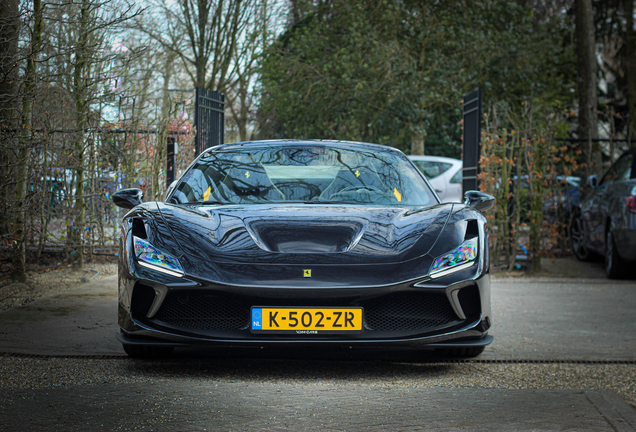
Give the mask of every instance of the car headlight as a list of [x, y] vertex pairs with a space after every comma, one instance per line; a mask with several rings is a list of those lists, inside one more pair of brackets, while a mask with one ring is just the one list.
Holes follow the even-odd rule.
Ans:
[[186, 274], [177, 259], [161, 251], [152, 245], [146, 240], [133, 236], [134, 251], [138, 264], [145, 267], [174, 276], [180, 277]]
[[478, 238], [474, 237], [465, 241], [455, 249], [439, 257], [434, 261], [429, 274], [431, 278], [437, 278], [469, 267], [473, 265], [477, 256], [478, 244]]

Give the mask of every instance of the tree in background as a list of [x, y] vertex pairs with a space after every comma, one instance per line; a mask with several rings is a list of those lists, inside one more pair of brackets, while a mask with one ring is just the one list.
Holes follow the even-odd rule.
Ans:
[[[604, 115], [606, 110], [610, 114], [609, 118], [604, 118], [600, 130], [607, 129], [605, 134], [611, 137], [618, 137], [627, 138], [633, 148], [636, 143], [636, 34], [634, 18], [636, 0], [604, 0], [594, 2], [594, 18], [597, 47], [601, 53], [600, 76], [602, 82], [600, 86], [600, 106]], [[612, 150], [610, 160], [614, 159], [615, 155]]]
[[175, 67], [179, 75], [189, 77], [189, 83], [184, 83], [182, 89], [198, 87], [218, 91], [226, 95], [226, 107], [228, 112], [226, 138], [235, 135], [238, 140], [248, 140], [253, 128], [253, 112], [255, 108], [254, 85], [257, 75], [257, 65], [267, 41], [273, 39], [281, 2], [264, 0], [208, 0], [202, 1], [180, 0], [174, 3], [155, 2], [146, 14], [138, 19], [134, 28], [149, 37], [148, 45], [158, 44], [164, 51], [174, 53], [176, 62]]
[[[13, 280], [25, 281], [26, 242], [40, 236], [40, 252], [43, 247], [47, 221], [44, 191], [53, 185], [49, 170], [52, 153], [56, 156], [57, 171], [72, 172], [73, 176], [69, 189], [65, 194], [72, 212], [67, 216], [68, 232], [66, 240], [74, 258], [74, 264], [80, 269], [83, 265], [87, 197], [85, 188], [88, 180], [85, 175], [90, 169], [88, 155], [94, 154], [95, 134], [99, 122], [97, 108], [105, 79], [104, 66], [109, 60], [104, 54], [104, 46], [108, 41], [107, 33], [131, 16], [132, 6], [126, 10], [121, 2], [84, 0], [78, 3], [34, 0], [21, 18], [24, 31], [20, 43], [24, 48], [22, 58], [15, 60], [20, 71], [16, 76], [20, 85], [11, 96], [15, 101], [18, 131], [17, 136], [8, 152], [12, 157], [9, 168], [13, 181], [5, 190], [9, 199], [2, 203], [2, 214], [9, 214], [12, 231], [10, 243], [13, 247], [11, 276]], [[60, 148], [56, 150], [46, 124], [56, 124], [69, 132], [69, 137], [58, 144]], [[47, 93], [52, 99], [43, 98]]]
[[20, 128], [17, 150], [15, 195], [13, 204], [15, 208], [14, 212], [13, 233], [13, 249], [11, 278], [22, 282], [26, 282], [26, 267], [25, 218], [26, 208], [25, 204], [27, 185], [27, 174], [29, 166], [31, 149], [34, 134], [33, 113], [35, 94], [38, 83], [38, 75], [36, 69], [36, 63], [41, 49], [43, 26], [43, 19], [42, 14], [43, 6], [41, 0], [33, 0], [32, 6], [33, 26], [30, 32], [30, 45], [26, 55], [26, 68], [23, 79], [22, 106]]
[[[599, 77], [599, 133], [612, 137], [634, 137], [636, 77], [634, 62], [634, 0], [592, 0], [594, 26], [590, 45], [604, 58], [597, 73], [588, 73], [590, 86], [580, 86], [576, 36], [577, 6], [590, 0], [467, 0], [460, 2], [429, 0], [195, 0], [155, 1], [146, 11], [128, 9], [124, 0], [42, 1], [42, 42], [37, 41], [35, 3], [5, 0], [0, 3], [0, 167], [0, 237], [11, 246], [15, 237], [40, 253], [48, 244], [67, 249], [81, 267], [85, 249], [113, 240], [104, 234], [104, 225], [116, 231], [114, 213], [102, 190], [108, 183], [111, 193], [124, 186], [145, 187], [146, 197], [161, 198], [165, 189], [165, 146], [168, 135], [191, 130], [193, 87], [198, 86], [226, 93], [226, 139], [275, 138], [327, 138], [371, 141], [397, 147], [407, 152], [460, 157], [462, 96], [480, 87], [487, 107], [506, 106], [506, 116], [499, 116], [497, 134], [516, 133], [517, 144], [532, 153], [536, 141], [522, 142], [518, 130], [526, 113], [541, 113], [525, 131], [547, 137], [552, 130], [562, 136], [594, 137], [576, 126], [577, 120], [594, 122], [592, 110], [579, 111], [578, 89], [593, 89]], [[186, 166], [194, 156], [187, 137], [179, 142], [178, 166]], [[549, 112], [563, 117], [557, 128], [541, 127]], [[610, 161], [622, 147], [610, 143]], [[564, 156], [576, 158], [575, 149], [568, 147]], [[541, 183], [536, 183], [535, 199], [541, 195]], [[508, 173], [513, 179], [516, 167], [510, 163]], [[4, 274], [8, 261], [5, 255], [0, 268]], [[595, 103], [580, 102], [581, 107], [595, 107]], [[608, 153], [605, 144], [594, 147]], [[99, 230], [99, 240], [89, 237]], [[531, 157], [523, 166], [535, 164]]]
[[[77, 268], [83, 267], [85, 256], [91, 259], [93, 246], [110, 244], [118, 234], [110, 194], [122, 186], [147, 186], [146, 193], [154, 198], [160, 198], [165, 187], [165, 143], [169, 134], [181, 134], [180, 151], [177, 157], [179, 165], [190, 164], [193, 151], [187, 151], [191, 135], [188, 100], [184, 93], [171, 93], [171, 86], [193, 92], [197, 77], [205, 76], [204, 87], [223, 87], [234, 102], [235, 119], [243, 136], [252, 128], [253, 90], [257, 62], [268, 38], [272, 39], [276, 8], [265, 1], [239, 0], [211, 2], [174, 2], [182, 11], [167, 15], [172, 22], [162, 20], [153, 28], [170, 29], [175, 33], [164, 32], [165, 39], [157, 40], [124, 23], [143, 12], [122, 0], [65, 2], [57, 0], [35, 1], [37, 8], [18, 10], [19, 2], [2, 2], [0, 13], [0, 120], [2, 136], [0, 140], [1, 183], [0, 222], [3, 245], [16, 245], [15, 254], [2, 249], [1, 274], [13, 272], [16, 279], [24, 278], [24, 250], [34, 251], [32, 259], [51, 246], [65, 253]], [[115, 234], [111, 238], [105, 232], [106, 224]], [[206, 21], [198, 11], [210, 11]], [[186, 9], [191, 12], [188, 22], [181, 21], [186, 15]], [[10, 268], [12, 254], [18, 262]], [[190, 42], [183, 34], [194, 36]]]
[[106, 39], [105, 32], [108, 28], [112, 30], [140, 12], [130, 4], [122, 9], [122, 5], [109, 2], [90, 0], [83, 0], [77, 4], [70, 5], [69, 15], [75, 18], [68, 21], [68, 33], [72, 39], [70, 46], [67, 52], [71, 75], [67, 81], [69, 93], [73, 95], [76, 131], [73, 137], [72, 153], [74, 160], [75, 183], [74, 216], [69, 240], [75, 251], [73, 263], [75, 268], [82, 269], [84, 262], [84, 233], [86, 226], [86, 200], [85, 191], [86, 155], [95, 142], [95, 138], [88, 132], [96, 128], [94, 108], [104, 84], [104, 66], [108, 59], [104, 52]]
[[[547, 104], [568, 102], [572, 99], [573, 77], [568, 70], [572, 60], [569, 18], [563, 10], [546, 10], [539, 19], [536, 6], [531, 2], [506, 1], [466, 2], [406, 1], [402, 2], [325, 0], [318, 2], [295, 0], [292, 4], [292, 19], [285, 34], [268, 50], [262, 69], [262, 95], [260, 117], [261, 136], [357, 139], [392, 145], [408, 152], [425, 150], [429, 154], [443, 154], [458, 157], [461, 138], [461, 97], [470, 91], [482, 86], [486, 101], [541, 100]], [[424, 144], [429, 136], [443, 142]]]
[[[13, 165], [11, 155], [17, 143], [16, 132], [18, 127], [19, 79], [19, 40], [21, 24], [20, 0], [3, 0], [0, 4], [0, 201], [6, 203], [13, 202], [12, 194], [15, 178], [12, 174]], [[12, 230], [11, 224], [12, 212], [9, 206], [4, 205], [0, 207], [0, 237], [5, 245], [10, 245]]]
[[[291, 23], [287, 32], [269, 50], [262, 69], [261, 136], [349, 139], [378, 142], [406, 149], [410, 148], [413, 139], [419, 139], [426, 135], [425, 115], [422, 108], [441, 100], [440, 93], [449, 94], [445, 87], [426, 85], [445, 75], [441, 70], [452, 67], [452, 60], [441, 55], [443, 36], [438, 30], [443, 26], [431, 11], [421, 16], [422, 7], [413, 1], [412, 10], [405, 10], [397, 3], [376, 1], [368, 2], [358, 1], [346, 2], [326, 0], [312, 9], [305, 3], [295, 2], [292, 16], [301, 20]], [[421, 53], [413, 51], [429, 49], [438, 61], [423, 64]], [[417, 36], [414, 21], [430, 26], [430, 32]], [[402, 36], [403, 32], [412, 32], [418, 43], [415, 47]], [[423, 84], [414, 86], [415, 81]]]
[[182, 62], [184, 72], [188, 74], [194, 86], [222, 92], [226, 90], [237, 44], [244, 33], [250, 16], [255, 13], [256, 2], [252, 0], [178, 0], [171, 4], [156, 2], [148, 13], [136, 20], [135, 28], [148, 35], [165, 49], [173, 51]]
[[226, 120], [226, 139], [231, 138], [234, 129], [237, 141], [243, 141], [251, 139], [253, 134], [255, 118], [254, 114], [258, 101], [255, 85], [258, 78], [258, 70], [263, 54], [275, 36], [282, 11], [281, 4], [274, 1], [260, 0], [260, 4], [256, 0], [252, 5], [252, 12], [247, 15], [243, 34], [237, 41], [232, 60], [232, 66], [228, 74], [228, 84], [226, 90], [226, 108], [230, 115]]
[[625, 29], [623, 33], [625, 42], [623, 58], [625, 64], [627, 87], [628, 108], [630, 121], [628, 134], [631, 141], [631, 147], [636, 146], [636, 34], [634, 14], [635, 12], [635, 0], [623, 0], [623, 6], [625, 17]]
[[588, 176], [600, 170], [600, 145], [591, 140], [598, 138], [597, 64], [596, 59], [596, 43], [593, 18], [594, 14], [591, 0], [576, 0], [575, 6], [576, 24], [576, 42], [579, 74], [578, 81], [579, 108], [577, 133], [579, 138], [587, 138], [587, 143], [583, 147], [583, 181], [585, 182]]

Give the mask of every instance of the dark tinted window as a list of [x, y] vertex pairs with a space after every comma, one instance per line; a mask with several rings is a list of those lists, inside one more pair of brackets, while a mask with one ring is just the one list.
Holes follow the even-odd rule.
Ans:
[[443, 162], [430, 161], [414, 160], [413, 162], [424, 174], [427, 178], [431, 179], [439, 176], [451, 168], [452, 164]]
[[319, 145], [300, 147], [273, 144], [267, 146], [236, 148], [207, 153], [184, 175], [169, 201], [177, 203], [201, 203], [210, 202], [226, 204], [253, 204], [279, 202], [311, 202], [389, 205], [434, 205], [436, 201], [428, 187], [418, 174], [401, 155], [390, 152], [364, 150], [356, 151], [346, 148]]
[[462, 179], [462, 171], [460, 168], [460, 170], [456, 172], [453, 176], [450, 181], [451, 184], [457, 184], [461, 183]]

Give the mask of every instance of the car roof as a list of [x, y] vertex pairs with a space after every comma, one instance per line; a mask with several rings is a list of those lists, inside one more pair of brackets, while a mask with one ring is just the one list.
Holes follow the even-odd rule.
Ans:
[[365, 149], [397, 153], [404, 156], [404, 153], [398, 149], [390, 146], [378, 144], [340, 140], [314, 140], [292, 139], [273, 139], [271, 140], [257, 140], [223, 144], [206, 149], [202, 154], [224, 150], [230, 150], [234, 148], [241, 147], [262, 146], [263, 144], [272, 145], [270, 144], [297, 146], [323, 146], [327, 145], [355, 149]]
[[463, 162], [458, 159], [439, 156], [417, 155], [408, 155], [407, 157], [412, 160], [419, 161], [445, 162], [453, 164], [462, 164]]

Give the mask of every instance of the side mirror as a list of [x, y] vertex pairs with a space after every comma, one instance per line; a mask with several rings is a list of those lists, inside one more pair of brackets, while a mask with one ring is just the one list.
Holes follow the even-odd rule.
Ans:
[[127, 189], [122, 189], [116, 192], [112, 195], [112, 199], [113, 203], [119, 207], [127, 209], [131, 209], [138, 205], [143, 204], [143, 193], [141, 189], [133, 188]]
[[587, 186], [594, 189], [598, 187], [598, 176], [596, 175], [590, 175], [587, 179]]
[[465, 193], [464, 196], [465, 199], [464, 204], [473, 208], [479, 211], [485, 211], [490, 209], [494, 206], [495, 202], [495, 198], [491, 195], [480, 191], [470, 190]]

